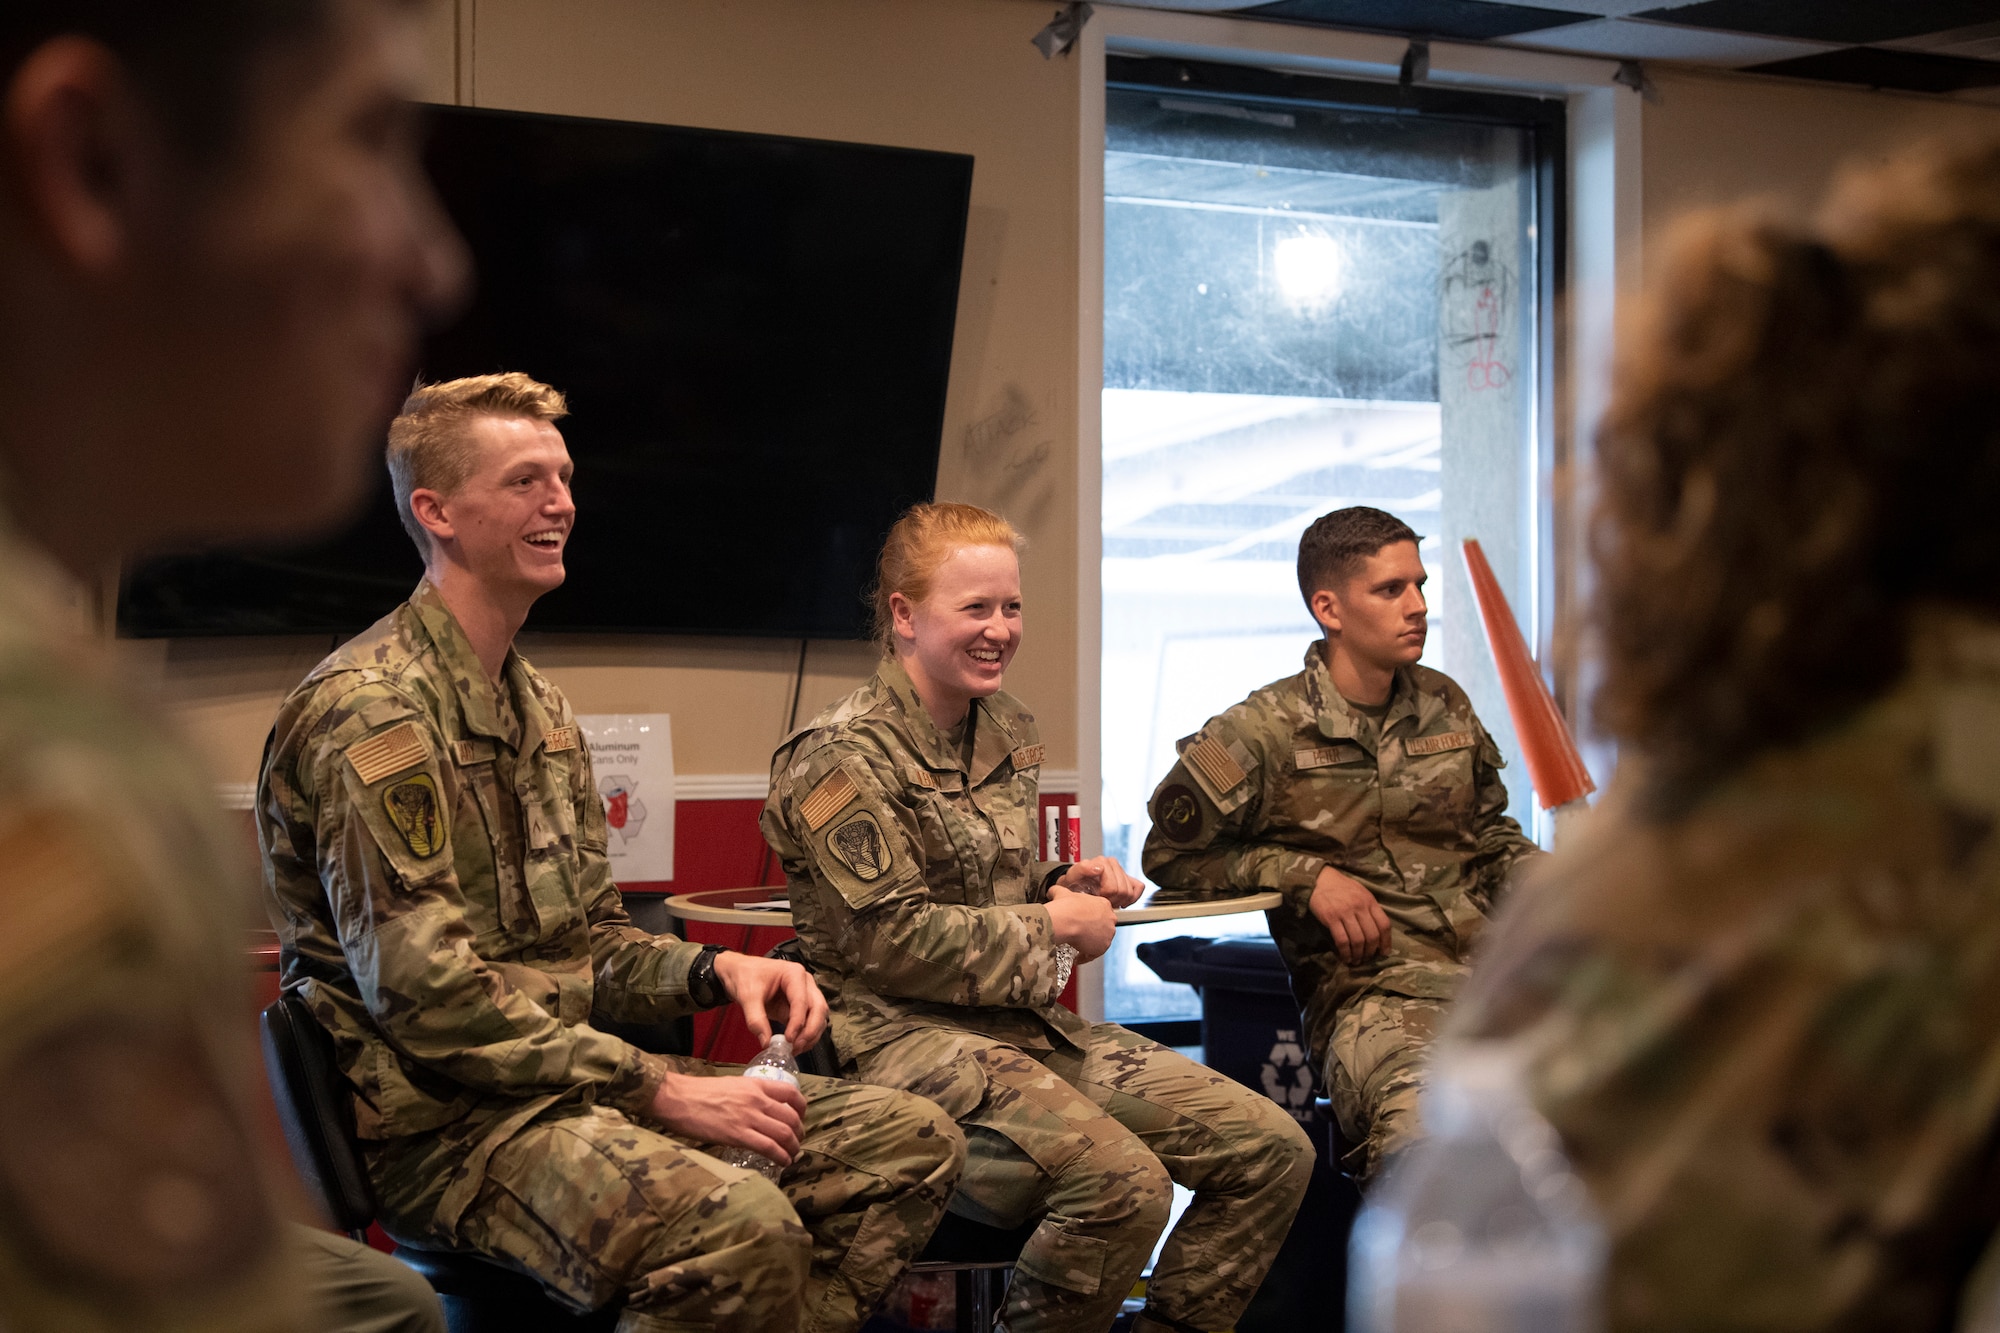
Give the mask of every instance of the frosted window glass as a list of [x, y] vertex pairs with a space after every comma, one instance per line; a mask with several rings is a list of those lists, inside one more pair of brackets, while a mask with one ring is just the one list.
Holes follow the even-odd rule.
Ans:
[[[1316, 516], [1346, 505], [1369, 504], [1400, 516], [1422, 535], [1433, 627], [1424, 662], [1459, 679], [1511, 761], [1515, 744], [1457, 551], [1462, 536], [1479, 537], [1525, 624], [1534, 616], [1534, 179], [1526, 129], [1328, 108], [1249, 106], [1116, 89], [1107, 98], [1105, 356], [1103, 401], [1103, 818], [1107, 851], [1138, 871], [1150, 793], [1173, 761], [1175, 741], [1261, 685], [1296, 672], [1317, 631], [1300, 598], [1294, 571], [1298, 536]], [[1160, 983], [1132, 952], [1139, 941], [1181, 934], [1264, 934], [1263, 917], [1255, 915], [1123, 929], [1106, 964], [1106, 1013], [1128, 1021], [1197, 1016], [1192, 990]], [[1522, 768], [1507, 772], [1517, 818], [1532, 805]]]

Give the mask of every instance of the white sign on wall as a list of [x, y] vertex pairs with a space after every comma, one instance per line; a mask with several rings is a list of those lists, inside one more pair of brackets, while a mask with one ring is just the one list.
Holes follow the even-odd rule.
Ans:
[[582, 714], [576, 718], [589, 746], [594, 780], [606, 813], [609, 864], [614, 880], [623, 885], [664, 881], [673, 879], [675, 787], [669, 714]]

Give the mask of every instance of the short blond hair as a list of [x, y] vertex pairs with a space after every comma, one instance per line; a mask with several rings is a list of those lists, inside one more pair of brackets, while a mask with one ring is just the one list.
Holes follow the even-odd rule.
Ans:
[[410, 499], [415, 489], [428, 489], [449, 497], [469, 478], [476, 465], [476, 449], [464, 423], [481, 416], [528, 419], [553, 422], [569, 414], [564, 394], [519, 372], [507, 372], [421, 385], [411, 394], [389, 427], [386, 459], [400, 520], [423, 556], [430, 557], [429, 535], [411, 512]]
[[1001, 546], [1020, 553], [1025, 539], [1008, 519], [977, 506], [948, 502], [932, 502], [912, 506], [892, 526], [877, 564], [877, 579], [872, 593], [875, 637], [885, 656], [894, 652], [894, 625], [890, 596], [899, 592], [915, 604], [929, 596], [936, 572], [957, 548], [969, 546]]

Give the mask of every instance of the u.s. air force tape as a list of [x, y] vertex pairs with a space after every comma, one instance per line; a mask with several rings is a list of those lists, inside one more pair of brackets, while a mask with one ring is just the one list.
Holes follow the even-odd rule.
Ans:
[[1010, 753], [1013, 767], [1017, 770], [1040, 765], [1044, 761], [1045, 747], [1042, 743], [1019, 746]]
[[350, 746], [345, 753], [363, 785], [372, 786], [383, 779], [423, 762], [428, 755], [428, 748], [414, 723], [406, 722], [385, 732]]
[[578, 728], [574, 726], [562, 726], [552, 729], [547, 733], [543, 748], [548, 754], [576, 749], [578, 745]]
[[800, 814], [812, 832], [817, 832], [837, 813], [853, 800], [857, 794], [857, 786], [844, 769], [836, 769], [825, 777], [800, 805]]
[[1467, 730], [1415, 738], [1405, 742], [1404, 748], [1408, 755], [1423, 756], [1472, 747], [1476, 743], [1477, 737], [1475, 732]]

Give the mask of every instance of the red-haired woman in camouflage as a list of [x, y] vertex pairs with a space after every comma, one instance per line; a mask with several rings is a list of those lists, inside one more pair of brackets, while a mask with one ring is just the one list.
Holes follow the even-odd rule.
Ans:
[[1132, 901], [1141, 886], [1109, 857], [1052, 865], [1033, 856], [1041, 745], [1033, 717], [1000, 686], [1022, 636], [1017, 532], [1004, 519], [968, 505], [917, 506], [893, 528], [882, 558], [876, 606], [884, 657], [873, 679], [787, 740], [775, 755], [764, 829], [786, 868], [795, 923], [828, 998], [843, 1072], [933, 1099], [966, 1130], [969, 1160], [952, 1209], [979, 1221], [1009, 1226], [1042, 1219], [1022, 1254], [1003, 1320], [1011, 1332], [1106, 1329], [1140, 1273], [1167, 1218], [1173, 1180], [1196, 1194], [1161, 1254], [1138, 1330], [1217, 1330], [1231, 1326], [1256, 1290], [1288, 1229], [1308, 1181], [1312, 1144], [1277, 1104], [1119, 1026], [1088, 1023], [1057, 1004], [1059, 945], [1093, 958], [1110, 946], [1113, 905]]

